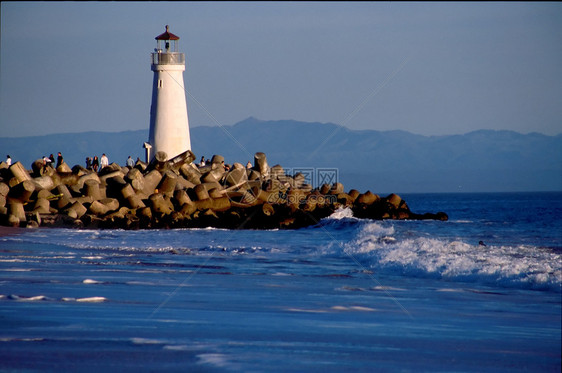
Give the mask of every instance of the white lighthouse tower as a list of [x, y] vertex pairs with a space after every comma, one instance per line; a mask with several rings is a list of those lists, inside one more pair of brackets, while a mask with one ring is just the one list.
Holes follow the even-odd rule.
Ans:
[[179, 37], [169, 32], [167, 24], [166, 31], [155, 38], [157, 42], [157, 46], [152, 56], [151, 70], [154, 72], [150, 118], [149, 142], [145, 143], [147, 162], [150, 162], [157, 152], [163, 151], [167, 154], [167, 159], [171, 159], [191, 149], [190, 136], [183, 76], [185, 68], [185, 54], [178, 51], [178, 43]]

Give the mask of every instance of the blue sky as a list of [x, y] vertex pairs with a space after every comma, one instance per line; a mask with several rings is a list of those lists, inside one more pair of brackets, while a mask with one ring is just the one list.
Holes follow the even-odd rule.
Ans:
[[313, 122], [333, 122], [354, 129], [403, 130], [426, 135], [461, 134], [480, 129], [513, 130], [524, 133], [535, 131], [551, 135], [562, 133], [562, 3], [501, 2], [497, 3], [301, 2], [1, 2], [0, 128], [3, 136], [28, 136], [54, 133], [148, 129], [152, 79], [149, 55], [156, 45], [154, 37], [163, 32], [166, 24], [180, 39], [179, 47], [187, 56], [186, 84], [190, 125], [231, 125], [250, 116], [265, 120], [290, 119]]

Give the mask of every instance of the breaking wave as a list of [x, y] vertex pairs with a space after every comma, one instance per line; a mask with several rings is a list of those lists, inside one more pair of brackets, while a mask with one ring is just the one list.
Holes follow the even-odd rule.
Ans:
[[373, 270], [391, 271], [414, 277], [431, 277], [462, 281], [491, 283], [504, 286], [538, 289], [548, 289], [560, 291], [560, 285], [562, 281], [562, 256], [550, 249], [524, 245], [514, 246], [492, 246], [472, 245], [458, 240], [450, 241], [438, 238], [424, 237], [408, 237], [404, 234], [396, 234], [393, 224], [388, 226], [375, 222], [366, 222], [359, 230], [355, 238], [343, 246], [345, 254], [354, 256], [368, 264]]

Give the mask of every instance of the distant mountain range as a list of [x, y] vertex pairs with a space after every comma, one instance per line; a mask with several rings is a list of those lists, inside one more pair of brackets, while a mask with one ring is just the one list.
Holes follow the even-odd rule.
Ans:
[[[312, 123], [289, 120], [263, 121], [251, 117], [231, 126], [191, 127], [192, 150], [199, 159], [203, 156], [210, 159], [214, 153], [223, 155], [228, 163], [252, 161], [255, 152], [265, 152], [270, 166], [280, 164], [290, 173], [300, 171], [315, 185], [338, 179], [347, 189], [370, 190], [375, 193], [480, 192], [545, 191], [562, 191], [562, 135], [549, 136], [536, 133], [522, 134], [511, 131], [478, 130], [464, 135], [436, 136], [422, 136], [403, 131], [352, 130], [345, 127], [328, 123]], [[113, 133], [93, 132], [58, 134], [36, 137], [0, 138], [1, 157], [10, 154], [15, 161], [20, 161], [28, 168], [35, 159], [60, 151], [69, 165], [84, 164], [86, 156], [108, 154], [110, 161], [124, 165], [128, 156], [144, 159], [143, 143], [148, 137], [148, 129]]]

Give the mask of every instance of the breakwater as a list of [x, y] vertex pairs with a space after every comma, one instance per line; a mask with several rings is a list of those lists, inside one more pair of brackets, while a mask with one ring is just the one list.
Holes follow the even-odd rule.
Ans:
[[423, 219], [448, 220], [447, 214], [443, 212], [421, 214], [412, 212], [404, 200], [395, 193], [382, 197], [369, 191], [363, 192], [353, 189], [346, 191], [342, 183], [325, 184], [317, 188], [307, 185], [304, 174], [287, 175], [281, 165], [269, 166], [266, 155], [260, 152], [255, 154], [253, 166], [235, 163], [230, 167], [224, 167], [224, 157], [215, 154], [208, 165], [199, 167], [193, 163], [196, 155], [189, 151], [169, 160], [165, 153], [157, 153], [150, 164], [139, 161], [132, 168], [113, 163], [96, 172], [77, 165], [71, 168], [65, 163], [56, 168], [44, 165], [42, 160], [36, 160], [28, 171], [19, 161], [11, 165], [0, 163], [0, 225], [19, 227], [58, 227], [135, 229], [212, 227], [234, 229], [293, 229], [317, 224], [319, 220], [330, 215], [339, 208], [350, 207], [356, 217], [374, 219]]

